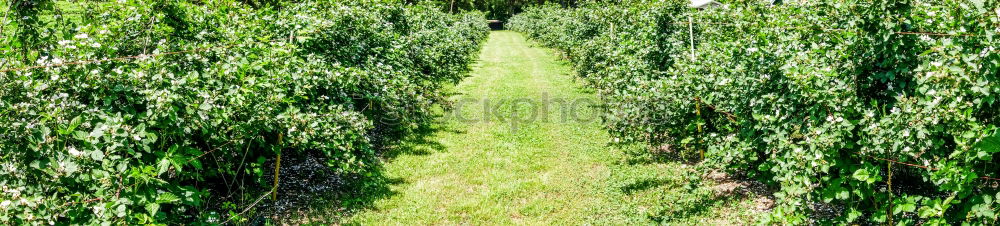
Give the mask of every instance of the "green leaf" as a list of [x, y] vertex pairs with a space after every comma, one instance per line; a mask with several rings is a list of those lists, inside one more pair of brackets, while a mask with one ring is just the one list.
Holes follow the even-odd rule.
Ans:
[[869, 180], [870, 176], [869, 172], [865, 169], [859, 169], [853, 173], [852, 177], [857, 180], [866, 182]]
[[71, 174], [77, 172], [78, 168], [79, 170], [78, 164], [71, 160], [69, 160], [63, 163], [63, 169], [67, 174]]
[[105, 155], [102, 151], [98, 150], [93, 150], [95, 151], [91, 151], [90, 154], [91, 158], [96, 161], [101, 161], [104, 159]]
[[156, 203], [172, 203], [176, 202], [180, 200], [179, 197], [178, 197], [172, 193], [168, 193], [164, 192], [166, 193], [160, 193], [157, 198]]
[[49, 137], [51, 133], [51, 129], [48, 127], [43, 125], [41, 126], [40, 127], [40, 131], [43, 139], [47, 139], [47, 137]]
[[115, 211], [115, 215], [118, 217], [124, 217], [127, 213], [127, 206], [124, 204], [120, 204], [116, 207]]
[[158, 137], [155, 133], [149, 132], [145, 134], [146, 136], [145, 140], [144, 141], [148, 143], [154, 143], [157, 141]]
[[1000, 133], [996, 133], [992, 136], [990, 136], [985, 138], [978, 143], [976, 145], [977, 148], [986, 152], [991, 153], [995, 153], [1000, 152]]
[[841, 200], [845, 200], [849, 198], [849, 192], [845, 189], [840, 189], [842, 190], [838, 191], [836, 197]]
[[78, 139], [76, 140], [84, 141], [88, 140], [88, 136], [89, 136], [87, 132], [80, 131], [76, 131], [74, 132], [73, 133], [73, 138]]
[[987, 10], [984, 6], [984, 1], [982, 0], [970, 0], [976, 8], [976, 9], [979, 14], [983, 14], [987, 12]]
[[924, 225], [931, 226], [945, 225], [949, 225], [945, 219], [941, 218], [935, 218], [927, 221]]
[[151, 216], [155, 216], [158, 211], [160, 207], [161, 206], [157, 203], [149, 203], [145, 205], [145, 208]]
[[995, 211], [991, 208], [989, 204], [978, 204], [974, 206], [973, 206], [972, 210], [978, 217], [990, 219], [994, 218], [996, 215]]
[[941, 199], [925, 200], [924, 205], [918, 211], [918, 215], [922, 218], [938, 217], [943, 216], [946, 211], [950, 205], [951, 200], [956, 196], [952, 196], [942, 201]]
[[875, 222], [883, 223], [886, 222], [887, 218], [887, 215], [885, 211], [874, 211], [869, 219]]
[[187, 162], [182, 156], [173, 156], [170, 160], [171, 165], [173, 166], [176, 171], [181, 172], [183, 169], [183, 164]]
[[161, 175], [167, 171], [171, 165], [169, 158], [164, 157], [162, 158], [161, 158], [157, 165], [157, 174], [158, 176]]
[[104, 136], [105, 130], [105, 125], [101, 124], [98, 124], [95, 128], [89, 135], [91, 137], [100, 137]]
[[679, 143], [684, 144], [688, 144], [695, 139], [692, 137], [688, 137], [684, 139]]
[[934, 211], [931, 207], [927, 206], [924, 206], [920, 208], [918, 212], [918, 216], [921, 218], [928, 218], [936, 215]]
[[901, 204], [896, 206], [895, 209], [894, 213], [906, 212], [909, 213], [916, 211], [916, 203], [910, 202], [905, 202]]
[[66, 134], [71, 133], [69, 132], [74, 132], [77, 127], [82, 124], [82, 120], [80, 116], [77, 116], [72, 119], [71, 119], [69, 127], [66, 130]]
[[970, 139], [975, 137], [976, 135], [976, 133], [972, 131], [967, 131], [962, 134], [962, 136], [963, 138]]
[[852, 208], [848, 211], [846, 220], [849, 222], [853, 222], [862, 215], [862, 213], [856, 209]]

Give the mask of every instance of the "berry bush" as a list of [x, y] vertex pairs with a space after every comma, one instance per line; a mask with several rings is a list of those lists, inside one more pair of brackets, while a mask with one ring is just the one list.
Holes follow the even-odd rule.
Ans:
[[134, 0], [73, 2], [80, 11], [65, 12], [62, 3], [49, 0], [4, 0], [0, 27], [0, 171], [0, 224], [184, 224], [193, 222], [220, 223], [239, 216], [217, 212], [218, 202], [235, 199], [236, 192], [227, 189], [239, 175], [249, 181], [248, 187], [270, 188], [272, 182], [262, 180], [265, 160], [280, 158], [281, 153], [320, 153], [334, 171], [345, 174], [366, 175], [377, 169], [379, 147], [427, 122], [437, 107], [447, 104], [440, 89], [465, 77], [489, 30], [482, 13], [448, 14], [426, 5], [411, 5], [390, 1], [296, 1], [269, 7], [253, 7], [231, 0], [183, 1]]
[[977, 0], [788, 1], [774, 6], [768, 1], [726, 1], [724, 6], [692, 10], [687, 1], [669, 0], [594, 4], [573, 8], [546, 6], [531, 8], [511, 19], [510, 27], [545, 45], [562, 50], [604, 101], [605, 121], [611, 133], [625, 142], [649, 143], [656, 150], [668, 150], [686, 158], [701, 161], [700, 168], [722, 170], [760, 180], [776, 188], [777, 207], [760, 220], [767, 223], [794, 224], [833, 223], [946, 225], [951, 224], [996, 225], [1000, 176], [1000, 102], [1000, 2]]

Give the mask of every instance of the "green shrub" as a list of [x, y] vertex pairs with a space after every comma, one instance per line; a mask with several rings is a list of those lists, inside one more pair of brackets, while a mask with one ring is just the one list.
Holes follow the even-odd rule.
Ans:
[[[1, 40], [14, 50], [0, 53], [4, 69], [47, 65], [51, 67], [0, 72], [0, 195], [0, 224], [44, 224], [68, 222], [81, 224], [220, 223], [236, 215], [219, 213], [218, 203], [239, 194], [256, 197], [271, 187], [271, 182], [261, 180], [264, 159], [271, 159], [283, 152], [314, 152], [326, 157], [331, 168], [341, 174], [370, 174], [378, 164], [378, 145], [427, 121], [434, 107], [445, 102], [440, 88], [465, 76], [488, 31], [483, 14], [450, 15], [425, 6], [304, 1], [275, 8], [253, 8], [230, 1], [156, 1], [132, 0], [119, 4], [90, 4], [79, 20], [60, 20], [60, 13], [29, 15], [42, 22], [15, 31], [37, 34], [30, 45], [9, 45], [23, 41], [9, 36]], [[235, 180], [241, 174], [251, 183], [239, 192], [225, 190], [224, 180]], [[82, 64], [55, 66], [61, 63], [150, 54], [146, 56]]]
[[[772, 6], [760, 1], [727, 2], [728, 6], [699, 10], [686, 8], [687, 1], [645, 2], [591, 5], [570, 9], [549, 6], [529, 9], [511, 19], [511, 27], [544, 44], [564, 50], [605, 102], [606, 122], [611, 133], [624, 140], [665, 147], [692, 159], [704, 159], [702, 166], [718, 168], [755, 178], [777, 187], [778, 206], [763, 221], [773, 223], [808, 224], [814, 220], [837, 223], [959, 224], [996, 224], [999, 194], [994, 180], [980, 177], [1000, 178], [998, 102], [1000, 95], [1000, 53], [999, 49], [1000, 5], [994, 1], [905, 1], [798, 2]], [[687, 23], [688, 17], [696, 21], [692, 28]]]

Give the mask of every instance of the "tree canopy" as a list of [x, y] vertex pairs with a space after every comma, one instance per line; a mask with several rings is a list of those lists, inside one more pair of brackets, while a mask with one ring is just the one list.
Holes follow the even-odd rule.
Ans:
[[411, 3], [430, 2], [443, 8], [447, 11], [455, 12], [476, 10], [484, 12], [489, 19], [505, 20], [522, 11], [523, 8], [534, 5], [551, 4], [557, 4], [563, 6], [574, 6], [581, 2], [585, 2], [589, 0], [406, 0]]

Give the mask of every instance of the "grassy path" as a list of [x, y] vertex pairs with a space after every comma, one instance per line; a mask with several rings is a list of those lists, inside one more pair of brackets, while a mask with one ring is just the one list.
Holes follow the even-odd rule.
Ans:
[[493, 32], [472, 75], [455, 88], [456, 110], [442, 118], [439, 128], [418, 142], [407, 142], [400, 148], [406, 151], [389, 160], [385, 167], [385, 176], [399, 182], [389, 185], [390, 195], [376, 200], [367, 207], [343, 220], [350, 224], [571, 224], [696, 223], [701, 222], [728, 223], [745, 221], [752, 212], [734, 210], [749, 204], [749, 199], [732, 199], [718, 196], [708, 189], [687, 190], [682, 188], [682, 165], [675, 163], [662, 163], [629, 153], [632, 148], [608, 146], [610, 137], [602, 130], [598, 118], [590, 105], [596, 103], [594, 95], [586, 92], [573, 79], [571, 67], [560, 61], [551, 50], [531, 46], [521, 35], [511, 32]]

